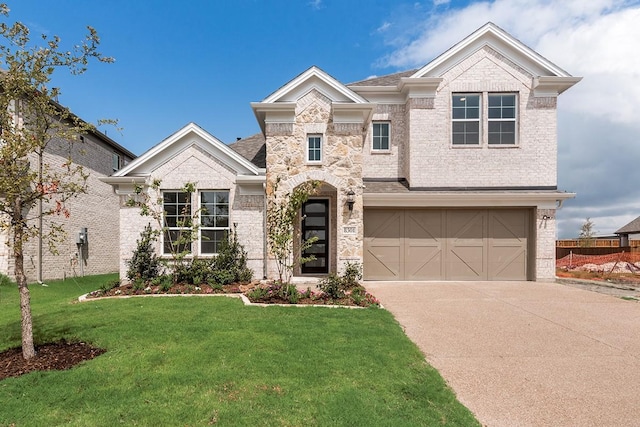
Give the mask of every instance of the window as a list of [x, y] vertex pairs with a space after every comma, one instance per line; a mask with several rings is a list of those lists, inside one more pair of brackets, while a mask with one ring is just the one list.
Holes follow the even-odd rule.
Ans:
[[375, 151], [388, 151], [390, 148], [390, 123], [386, 122], [373, 122], [373, 134], [372, 149]]
[[454, 94], [452, 102], [452, 143], [455, 145], [479, 145], [480, 141], [480, 94]]
[[[517, 94], [503, 94], [485, 93], [483, 94], [454, 94], [452, 98], [452, 145], [480, 145], [482, 140], [491, 145], [516, 145], [517, 99]], [[486, 104], [481, 101], [484, 96], [486, 100]]]
[[191, 233], [191, 205], [188, 193], [176, 191], [163, 191], [163, 201], [164, 223], [166, 228], [163, 234], [163, 254], [172, 254], [174, 249], [178, 252], [191, 251], [191, 244], [187, 242], [189, 237], [186, 233]]
[[112, 167], [114, 172], [120, 169], [121, 165], [121, 158], [119, 154], [114, 152], [112, 155]]
[[515, 94], [490, 94], [488, 97], [488, 144], [514, 145], [516, 142], [516, 98]]
[[229, 230], [229, 191], [202, 191], [200, 194], [200, 216], [201, 220], [200, 233], [200, 254], [218, 254], [220, 242], [224, 240]]
[[307, 138], [307, 161], [310, 162], [318, 163], [322, 161], [322, 135], [309, 135]]

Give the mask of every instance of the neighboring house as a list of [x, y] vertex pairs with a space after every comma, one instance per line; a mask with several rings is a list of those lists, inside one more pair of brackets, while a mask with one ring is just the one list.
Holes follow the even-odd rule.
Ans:
[[[36, 237], [28, 241], [24, 247], [25, 258], [24, 264], [28, 282], [56, 279], [82, 275], [112, 273], [118, 271], [119, 250], [118, 233], [119, 228], [118, 199], [111, 186], [99, 180], [111, 174], [135, 158], [135, 155], [101, 132], [95, 131], [80, 137], [80, 141], [73, 144], [71, 150], [67, 141], [51, 141], [43, 156], [43, 162], [53, 168], [61, 168], [70, 155], [75, 164], [80, 165], [88, 175], [87, 184], [87, 192], [69, 200], [65, 203], [70, 212], [69, 218], [53, 216], [43, 218], [43, 228], [45, 232], [52, 221], [63, 225], [66, 233], [66, 239], [56, 245], [57, 254], [51, 252], [46, 241], [42, 241]], [[14, 266], [11, 248], [6, 245], [8, 235], [0, 231], [0, 273], [13, 277], [14, 273]], [[83, 227], [87, 229], [87, 242], [83, 247], [77, 245], [78, 234]], [[31, 162], [34, 168], [38, 163], [38, 159], [34, 157]]]
[[640, 235], [640, 217], [638, 217], [632, 221], [619, 229], [614, 233], [618, 236], [620, 243], [618, 244], [622, 247], [627, 247], [631, 245], [630, 236], [635, 236]]
[[[275, 277], [274, 263], [266, 255], [264, 214], [266, 194], [277, 188], [279, 193], [289, 192], [307, 180], [321, 180], [321, 189], [303, 206], [299, 231], [302, 236], [319, 238], [307, 252], [317, 259], [295, 269], [294, 275], [318, 275], [341, 271], [347, 262], [362, 262], [365, 280], [543, 280], [555, 278], [556, 209], [562, 201], [576, 195], [557, 190], [557, 149], [556, 108], [558, 95], [579, 81], [490, 22], [420, 69], [344, 84], [313, 66], [261, 101], [251, 104], [262, 132], [228, 147], [192, 123], [104, 181], [112, 184], [124, 199], [130, 196], [136, 184], [148, 184], [151, 179], [163, 179], [162, 196], [168, 209], [180, 208], [180, 195], [176, 191], [187, 181], [198, 183], [193, 206], [205, 207], [210, 199], [222, 200], [222, 218], [207, 219], [207, 224], [221, 225], [200, 232], [216, 239], [232, 224], [236, 224], [240, 241], [246, 246], [256, 277]], [[121, 203], [121, 276], [142, 227], [150, 221]], [[197, 256], [208, 256], [216, 252], [207, 239], [200, 239], [192, 249]]]

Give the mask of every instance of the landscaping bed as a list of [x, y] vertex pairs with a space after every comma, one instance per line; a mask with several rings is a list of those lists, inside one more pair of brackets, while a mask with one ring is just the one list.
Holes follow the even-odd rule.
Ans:
[[20, 347], [10, 349], [0, 352], [0, 380], [11, 377], [17, 377], [35, 371], [66, 370], [84, 361], [92, 359], [106, 352], [106, 350], [92, 346], [83, 342], [69, 342], [62, 340], [55, 343], [50, 343], [36, 346], [36, 356], [27, 362], [22, 355], [22, 351]]
[[252, 303], [271, 304], [328, 305], [370, 307], [378, 307], [380, 302], [360, 285], [351, 286], [347, 289], [338, 289], [327, 292], [320, 290], [313, 290], [309, 287], [304, 291], [291, 284], [282, 284], [275, 282], [254, 282], [236, 283], [221, 285], [202, 284], [198, 285], [189, 284], [161, 285], [143, 284], [127, 284], [121, 285], [117, 282], [105, 285], [101, 289], [93, 291], [86, 295], [86, 299], [92, 299], [108, 297], [117, 297], [151, 295], [199, 295], [222, 294], [244, 294]]

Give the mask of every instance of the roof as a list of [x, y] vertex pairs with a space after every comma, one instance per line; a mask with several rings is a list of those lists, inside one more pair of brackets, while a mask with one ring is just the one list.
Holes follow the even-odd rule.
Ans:
[[504, 56], [531, 75], [534, 79], [533, 84], [537, 96], [556, 96], [580, 81], [582, 77], [574, 77], [515, 38], [493, 23], [489, 22], [419, 69], [405, 71], [355, 82], [346, 86], [359, 93], [371, 93], [371, 88], [377, 88], [383, 92], [387, 92], [389, 88], [397, 88], [403, 91], [403, 85], [410, 84], [418, 84], [422, 86], [439, 83], [435, 79], [429, 83], [428, 79], [442, 78], [444, 74], [459, 64], [463, 60], [479, 50], [487, 47]]
[[257, 134], [241, 139], [227, 146], [260, 168], [266, 168], [266, 146], [265, 139], [262, 133], [257, 133]]
[[615, 232], [615, 234], [633, 234], [640, 233], [640, 216], [638, 217]]
[[265, 175], [262, 171], [248, 160], [198, 125], [191, 122], [153, 147], [149, 150], [112, 175], [112, 182], [116, 182], [119, 178], [131, 176], [147, 176], [160, 166], [181, 152], [195, 145], [223, 163], [240, 175]]
[[[99, 139], [108, 146], [122, 153], [129, 158], [134, 159], [137, 157], [134, 153], [127, 149], [99, 130], [94, 126], [93, 130], [88, 132]], [[50, 100], [51, 105], [59, 111], [67, 110], [71, 116], [76, 118], [82, 122], [87, 123], [87, 122], [83, 120], [61, 104], [54, 100]]]
[[411, 69], [413, 70], [404, 71], [382, 76], [378, 76], [374, 77], [368, 79], [347, 84], [347, 86], [397, 86], [400, 82], [401, 78], [405, 77], [409, 77], [416, 73], [419, 69]]

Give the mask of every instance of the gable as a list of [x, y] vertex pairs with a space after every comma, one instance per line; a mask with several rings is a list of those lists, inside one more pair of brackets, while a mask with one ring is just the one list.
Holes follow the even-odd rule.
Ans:
[[225, 144], [195, 124], [190, 123], [154, 147], [114, 174], [113, 177], [139, 176], [148, 176], [163, 165], [191, 147], [196, 147], [216, 159], [238, 175], [260, 175], [264, 173], [249, 161], [231, 149]]
[[533, 76], [546, 76], [571, 77], [568, 73], [519, 41], [494, 24], [489, 22], [417, 71], [412, 77], [436, 77], [441, 76], [469, 56], [486, 46], [506, 57]]
[[334, 123], [353, 123], [362, 124], [370, 121], [374, 106], [364, 98], [318, 68], [313, 66], [270, 95], [261, 102], [251, 103], [252, 108], [264, 134], [267, 123], [290, 124], [294, 123], [297, 112], [298, 105], [311, 95], [315, 99], [326, 99], [331, 107]]
[[480, 52], [490, 53], [495, 59], [521, 74], [528, 76], [530, 86], [534, 89], [534, 95], [541, 97], [557, 96], [581, 80], [581, 77], [573, 77], [567, 72], [528, 47], [494, 24], [489, 22], [421, 68], [411, 73], [403, 72], [354, 83], [348, 87], [370, 100], [382, 102], [404, 102], [409, 98], [433, 98], [444, 76], [455, 74], [458, 67]]
[[532, 76], [527, 72], [488, 47], [484, 47], [443, 75], [443, 81], [440, 89], [449, 85], [455, 85], [452, 89], [457, 91], [500, 90], [517, 91], [524, 87], [532, 88]]
[[164, 188], [181, 188], [185, 182], [197, 183], [198, 188], [221, 189], [231, 188], [235, 180], [235, 172], [216, 158], [208, 154], [198, 147], [194, 145], [183, 151], [168, 162], [164, 164], [153, 172], [153, 178], [161, 180]]

